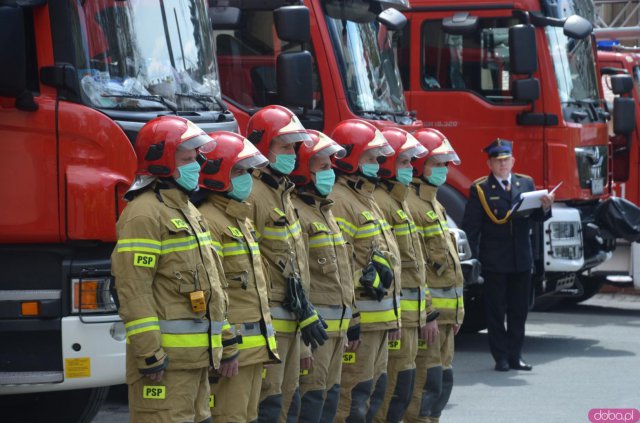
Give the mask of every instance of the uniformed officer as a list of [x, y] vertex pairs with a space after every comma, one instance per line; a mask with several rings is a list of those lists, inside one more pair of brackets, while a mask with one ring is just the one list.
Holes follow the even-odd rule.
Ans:
[[[543, 206], [529, 216], [511, 215], [511, 209], [522, 193], [534, 190], [535, 186], [532, 177], [511, 172], [516, 159], [512, 155], [512, 141], [497, 139], [484, 149], [488, 156], [487, 164], [492, 173], [477, 180], [470, 186], [470, 194], [463, 220], [463, 228], [467, 235], [473, 255], [482, 263], [482, 274], [485, 280], [484, 289], [489, 343], [497, 371], [520, 370], [531, 370], [532, 366], [522, 360], [521, 352], [529, 303], [531, 277], [533, 266], [531, 239], [532, 221], [545, 221], [550, 215], [553, 194], [545, 196], [542, 200]], [[504, 322], [506, 314], [507, 318], [506, 329]]]
[[276, 347], [276, 341], [269, 308], [267, 283], [253, 225], [249, 219], [251, 212], [251, 205], [245, 201], [251, 192], [252, 184], [251, 169], [265, 167], [269, 161], [247, 140], [236, 133], [221, 131], [209, 134], [219, 147], [206, 154], [200, 172], [199, 210], [207, 221], [212, 235], [214, 248], [222, 262], [225, 279], [224, 287], [229, 299], [228, 319], [236, 336], [235, 342], [239, 351], [237, 376], [232, 378], [234, 369], [226, 373], [217, 372], [212, 379], [212, 421], [223, 423], [256, 421], [262, 378], [263, 363], [279, 363]]
[[353, 279], [356, 289], [354, 314], [347, 333], [348, 339], [347, 350], [344, 356], [340, 398], [336, 421], [363, 422], [373, 417], [381, 404], [386, 389], [388, 352], [387, 345], [388, 340], [398, 341], [400, 337], [400, 254], [391, 228], [372, 196], [378, 182], [379, 159], [393, 155], [394, 151], [381, 133], [372, 125], [365, 121], [354, 119], [341, 122], [334, 130], [331, 137], [348, 151], [344, 158], [334, 159], [334, 166], [339, 176], [330, 197], [334, 202], [333, 213], [352, 252]]
[[346, 333], [352, 313], [354, 298], [353, 275], [351, 269], [351, 256], [340, 229], [332, 213], [333, 202], [326, 197], [331, 193], [335, 180], [335, 174], [332, 168], [332, 157], [344, 157], [346, 151], [334, 141], [321, 132], [308, 130], [314, 145], [300, 145], [297, 152], [296, 168], [289, 177], [298, 185], [292, 196], [292, 201], [299, 214], [302, 231], [309, 248], [310, 297], [318, 312], [324, 319], [328, 326], [327, 331], [330, 340], [313, 351], [312, 363], [307, 370], [302, 370], [300, 378], [301, 404], [300, 422], [334, 422], [339, 396], [343, 354], [346, 340]]
[[452, 363], [454, 352], [454, 339], [463, 321], [464, 313], [463, 290], [463, 277], [455, 237], [449, 230], [445, 209], [436, 198], [437, 189], [445, 183], [449, 164], [460, 164], [459, 158], [444, 135], [435, 129], [423, 128], [414, 133], [415, 138], [430, 152], [424, 157], [412, 162], [414, 176], [407, 202], [414, 218], [422, 240], [424, 259], [426, 263], [426, 273], [433, 306], [439, 313], [437, 321], [438, 329], [433, 348], [424, 343], [420, 345], [416, 362], [417, 367], [416, 386], [410, 406], [405, 415], [404, 422], [438, 422], [442, 411], [448, 402], [453, 386], [453, 372]]
[[416, 361], [419, 337], [432, 344], [438, 329], [435, 319], [437, 315], [432, 308], [426, 290], [424, 257], [417, 229], [406, 201], [413, 172], [411, 161], [425, 156], [428, 152], [412, 135], [400, 128], [388, 128], [381, 132], [395, 151], [394, 155], [386, 158], [380, 167], [379, 174], [382, 178], [374, 193], [374, 197], [386, 220], [392, 224], [394, 234], [399, 248], [402, 272], [401, 287], [402, 330], [400, 340], [389, 342], [389, 359], [387, 368], [388, 382], [383, 404], [373, 421], [397, 423], [401, 421], [410, 402], [415, 383]]
[[296, 210], [291, 202], [290, 195], [295, 186], [287, 177], [295, 167], [295, 145], [301, 142], [312, 143], [311, 138], [294, 113], [284, 107], [275, 105], [265, 107], [254, 114], [248, 122], [247, 137], [270, 162], [266, 168], [254, 170], [252, 174], [254, 186], [249, 201], [252, 205], [252, 217], [256, 230], [260, 250], [268, 275], [270, 308], [278, 346], [278, 351], [282, 363], [268, 367], [262, 385], [259, 412], [259, 420], [263, 422], [285, 421], [288, 414], [290, 419], [297, 419], [300, 403], [299, 387], [300, 355], [300, 337], [308, 346], [322, 345], [327, 337], [323, 322], [306, 295], [309, 291], [308, 251], [305, 247]]
[[224, 343], [234, 338], [226, 319], [226, 296], [220, 283], [219, 263], [213, 252], [211, 236], [201, 215], [187, 197], [197, 186], [200, 166], [196, 161], [197, 154], [215, 146], [210, 137], [192, 123], [180, 117], [164, 116], [153, 119], [143, 126], [138, 135], [136, 143], [138, 166], [136, 179], [125, 197], [129, 202], [117, 223], [118, 241], [112, 255], [112, 269], [120, 302], [119, 313], [125, 324], [127, 339], [127, 379], [131, 420], [135, 422], [210, 422], [208, 368], [212, 366], [224, 373], [237, 364], [233, 358], [236, 354], [235, 345], [222, 348]]

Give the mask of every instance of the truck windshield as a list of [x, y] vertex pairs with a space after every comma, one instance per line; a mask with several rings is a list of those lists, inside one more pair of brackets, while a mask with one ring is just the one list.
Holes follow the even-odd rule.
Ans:
[[333, 18], [327, 15], [326, 20], [328, 29], [348, 101], [351, 108], [357, 114], [369, 113], [398, 115], [406, 113], [406, 105], [401, 81], [391, 40], [391, 36], [386, 27], [376, 22], [361, 23]]
[[78, 55], [82, 57], [77, 64], [81, 90], [85, 100], [98, 108], [132, 110], [220, 110], [222, 106], [218, 76], [206, 2], [201, 0], [89, 0], [76, 3], [78, 22], [83, 39], [74, 44], [81, 50]]
[[[563, 32], [562, 28], [549, 26], [545, 28], [554, 67], [561, 102], [564, 104], [598, 102], [597, 75], [591, 37], [580, 40], [567, 37]], [[547, 12], [553, 17], [564, 18], [577, 14], [588, 19], [594, 6], [589, 7], [584, 0], [560, 1]]]

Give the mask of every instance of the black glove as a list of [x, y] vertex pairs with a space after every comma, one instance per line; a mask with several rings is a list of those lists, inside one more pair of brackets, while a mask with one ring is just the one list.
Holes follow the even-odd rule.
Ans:
[[356, 324], [348, 328], [347, 333], [347, 337], [348, 341], [352, 342], [353, 341], [358, 341], [360, 338], [360, 324]]
[[393, 271], [391, 265], [384, 255], [384, 254], [379, 251], [374, 249], [372, 253], [371, 259], [371, 263], [375, 268], [378, 274], [384, 288], [389, 289], [394, 279]]
[[287, 280], [287, 293], [283, 303], [283, 307], [296, 315], [300, 326], [302, 340], [307, 346], [311, 345], [312, 348], [317, 348], [318, 345], [323, 345], [328, 336], [325, 330], [328, 326], [317, 312], [311, 303], [308, 301], [300, 280], [298, 277], [289, 277]]
[[328, 336], [325, 330], [328, 326], [322, 318], [312, 306], [308, 309], [312, 313], [306, 318], [299, 317], [299, 321], [301, 333], [301, 337], [304, 343], [314, 349], [318, 347], [318, 345], [323, 345]]
[[371, 262], [368, 266], [363, 269], [363, 273], [359, 281], [365, 290], [366, 294], [378, 301], [382, 300], [386, 294], [386, 291], [382, 285], [380, 278], [376, 269], [374, 265]]

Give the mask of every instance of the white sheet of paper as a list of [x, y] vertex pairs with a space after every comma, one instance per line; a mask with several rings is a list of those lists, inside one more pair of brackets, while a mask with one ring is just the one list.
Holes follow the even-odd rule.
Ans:
[[519, 211], [517, 212], [537, 209], [543, 206], [542, 205], [541, 198], [546, 195], [548, 195], [548, 189], [539, 190], [523, 193], [519, 195], [522, 201], [519, 207], [515, 210]]

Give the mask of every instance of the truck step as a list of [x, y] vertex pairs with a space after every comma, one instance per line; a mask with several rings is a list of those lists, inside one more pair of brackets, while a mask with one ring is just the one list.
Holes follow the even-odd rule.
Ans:
[[62, 371], [29, 371], [27, 372], [0, 372], [0, 385], [16, 385], [25, 384], [48, 383], [61, 383], [64, 379]]

